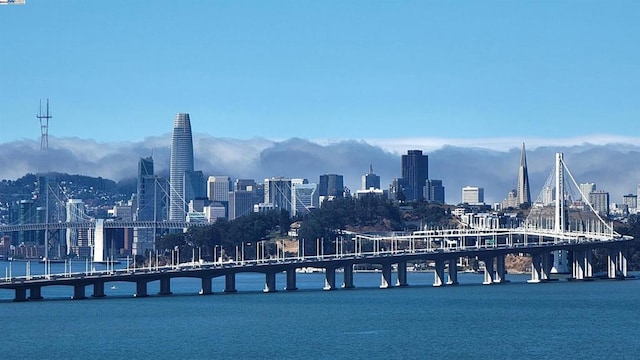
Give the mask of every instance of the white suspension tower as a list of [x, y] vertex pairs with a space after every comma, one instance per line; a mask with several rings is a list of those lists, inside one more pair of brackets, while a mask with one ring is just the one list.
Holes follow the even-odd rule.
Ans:
[[[564, 177], [564, 166], [563, 153], [556, 153], [555, 174], [555, 213], [554, 232], [559, 235], [562, 235], [565, 231], [566, 218], [565, 217], [565, 200]], [[559, 250], [554, 252], [554, 261], [551, 273], [569, 273], [568, 260], [568, 252], [565, 250]]]

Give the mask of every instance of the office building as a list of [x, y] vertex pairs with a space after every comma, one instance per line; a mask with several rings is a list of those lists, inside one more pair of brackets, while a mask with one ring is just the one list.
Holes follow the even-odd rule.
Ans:
[[264, 203], [270, 204], [274, 207], [272, 208], [285, 210], [291, 214], [292, 210], [291, 197], [291, 179], [279, 177], [273, 177], [269, 179], [265, 179], [264, 184]]
[[424, 197], [426, 201], [438, 203], [443, 204], [445, 203], [445, 189], [442, 180], [428, 179], [425, 186], [424, 191], [425, 192]]
[[344, 183], [342, 175], [332, 174], [323, 174], [325, 175], [320, 175], [318, 187], [320, 201], [323, 201], [325, 199], [331, 199], [337, 197], [344, 197]]
[[380, 189], [380, 176], [376, 175], [373, 171], [373, 167], [370, 163], [369, 173], [362, 176], [362, 185], [361, 189], [363, 190], [376, 189]]
[[[207, 197], [212, 201], [216, 201], [224, 203], [229, 203], [229, 198], [231, 186], [231, 182], [229, 176], [209, 176], [207, 183]], [[242, 187], [242, 184], [238, 184], [238, 185]]]
[[637, 212], [637, 195], [633, 194], [628, 194], [623, 196], [623, 204], [627, 205], [630, 214], [636, 214]]
[[295, 181], [297, 182], [292, 182], [292, 216], [299, 216], [305, 215], [311, 212], [311, 210], [319, 207], [319, 197], [317, 184], [310, 184], [306, 181], [302, 182]]
[[518, 175], [517, 194], [517, 199], [518, 205], [531, 204], [532, 200], [531, 199], [529, 182], [527, 165], [526, 156], [525, 145], [523, 142], [521, 153], [521, 157]]
[[423, 154], [421, 150], [409, 150], [407, 154], [402, 156], [402, 183], [404, 196], [406, 201], [418, 201], [424, 199], [424, 188], [429, 177], [428, 174], [428, 156]]
[[467, 186], [462, 188], [462, 202], [471, 205], [480, 205], [484, 204], [484, 188], [475, 186]]
[[184, 188], [184, 180], [186, 172], [192, 172], [194, 169], [194, 161], [193, 144], [191, 126], [189, 114], [185, 113], [178, 113], [175, 118], [172, 136], [170, 163], [170, 197], [169, 220], [174, 221], [185, 221], [186, 217], [188, 203], [185, 199]]
[[601, 214], [605, 216], [609, 214], [610, 198], [608, 192], [601, 190], [595, 190], [589, 194], [589, 201], [594, 209], [596, 211]]
[[588, 200], [591, 193], [596, 191], [596, 184], [594, 183], [581, 183], [583, 184], [579, 184], [579, 189], [583, 197], [581, 198], [584, 202], [584, 200]]

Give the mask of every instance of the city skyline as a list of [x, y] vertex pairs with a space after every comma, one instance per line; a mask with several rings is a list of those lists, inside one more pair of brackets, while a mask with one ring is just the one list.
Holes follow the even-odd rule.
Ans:
[[[264, 138], [277, 141], [298, 137], [315, 141], [363, 140], [372, 143], [414, 143], [398, 153], [414, 147], [430, 151], [436, 142], [472, 146], [527, 143], [529, 148], [538, 146], [536, 141], [563, 143], [566, 138], [598, 141], [615, 136], [636, 144], [640, 133], [630, 125], [638, 119], [638, 64], [640, 32], [634, 15], [640, 7], [637, 2], [624, 1], [609, 4], [562, 1], [550, 3], [529, 2], [513, 4], [465, 1], [457, 4], [411, 1], [405, 2], [295, 3], [276, 1], [268, 4], [226, 2], [204, 3], [164, 2], [160, 7], [141, 0], [124, 6], [73, 0], [62, 3], [34, 0], [24, 5], [0, 9], [0, 31], [7, 35], [2, 43], [12, 60], [0, 69], [3, 91], [9, 95], [0, 100], [0, 144], [34, 138], [39, 130], [35, 117], [39, 99], [51, 98], [51, 135], [93, 140], [100, 142], [136, 142], [167, 133], [155, 125], [169, 113], [188, 112], [203, 124], [198, 133], [239, 139]], [[57, 35], [41, 38], [44, 31]]]

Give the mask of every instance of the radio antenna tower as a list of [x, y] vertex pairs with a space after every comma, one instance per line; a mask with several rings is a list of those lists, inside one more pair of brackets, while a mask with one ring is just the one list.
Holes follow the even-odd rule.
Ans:
[[41, 140], [40, 149], [44, 151], [48, 149], [48, 129], [49, 121], [52, 117], [49, 112], [49, 98], [46, 101], [46, 114], [43, 115], [42, 110], [42, 103], [40, 99], [40, 105], [38, 114], [36, 117], [40, 120], [41, 136]]

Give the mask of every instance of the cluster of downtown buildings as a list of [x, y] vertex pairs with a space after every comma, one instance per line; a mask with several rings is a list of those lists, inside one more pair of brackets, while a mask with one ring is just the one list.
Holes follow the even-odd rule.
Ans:
[[[322, 174], [316, 183], [304, 178], [271, 177], [258, 182], [253, 179], [233, 179], [225, 174], [208, 176], [194, 168], [194, 153], [190, 118], [188, 113], [177, 113], [174, 122], [170, 154], [170, 173], [168, 178], [155, 174], [153, 157], [139, 159], [136, 192], [129, 201], [122, 201], [108, 210], [109, 217], [121, 221], [196, 223], [212, 223], [222, 218], [232, 220], [251, 213], [272, 210], [285, 210], [292, 217], [303, 216], [320, 207], [324, 201], [340, 197], [380, 196], [402, 202], [424, 201], [445, 204], [445, 188], [442, 180], [429, 178], [428, 156], [420, 150], [410, 150], [401, 157], [401, 177], [393, 179], [387, 190], [382, 189], [379, 176], [374, 173], [372, 165], [362, 179], [362, 187], [353, 194], [344, 185], [343, 176], [338, 174]], [[461, 204], [453, 213], [469, 225], [494, 227], [503, 222], [494, 210], [516, 209], [524, 206], [543, 207], [555, 204], [554, 188], [546, 185], [536, 202], [531, 199], [525, 149], [523, 144], [516, 189], [510, 190], [503, 202], [490, 205], [484, 203], [484, 188], [477, 186], [462, 187]], [[81, 199], [67, 199], [62, 207], [48, 199], [58, 186], [53, 180], [43, 176], [38, 178], [37, 199], [21, 200], [15, 210], [14, 223], [80, 222], [91, 220]], [[595, 183], [580, 184], [580, 197], [566, 198], [572, 209], [587, 210], [588, 203], [599, 213], [606, 215], [612, 212], [623, 215], [637, 212], [637, 195], [630, 194], [623, 197], [623, 204], [610, 207], [609, 193], [596, 189]], [[117, 243], [110, 255], [117, 256], [146, 254], [155, 249], [156, 229], [131, 227], [111, 236], [111, 244]], [[57, 249], [49, 256], [60, 257], [68, 256], [91, 257], [93, 237], [90, 229], [70, 228], [57, 241]], [[20, 244], [36, 244], [33, 253], [20, 254], [26, 257], [42, 257], [38, 244], [45, 244], [43, 232], [22, 231], [12, 237], [5, 236], [0, 244], [0, 248]]]

